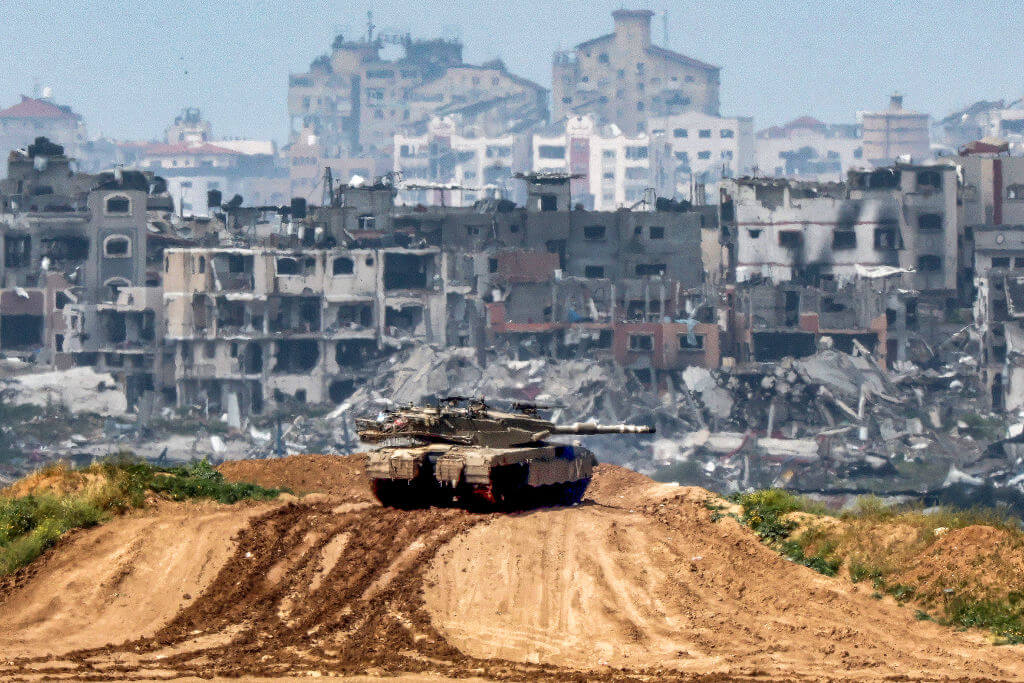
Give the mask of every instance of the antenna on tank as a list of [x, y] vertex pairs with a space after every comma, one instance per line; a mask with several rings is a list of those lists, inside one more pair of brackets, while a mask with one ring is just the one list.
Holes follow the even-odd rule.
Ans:
[[663, 9], [662, 19], [663, 47], [667, 49], [669, 48], [669, 40], [668, 36], [669, 32], [669, 28], [668, 11]]
[[373, 14], [372, 10], [367, 12], [367, 42], [372, 44], [373, 40], [373, 34], [376, 27], [373, 22]]

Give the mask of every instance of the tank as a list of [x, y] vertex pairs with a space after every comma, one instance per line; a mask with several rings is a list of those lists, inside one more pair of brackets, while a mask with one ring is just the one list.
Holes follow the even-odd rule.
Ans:
[[457, 503], [475, 507], [527, 508], [548, 505], [571, 505], [582, 500], [597, 460], [591, 451], [577, 444], [550, 443], [546, 440], [553, 435], [637, 434], [654, 433], [651, 427], [625, 424], [603, 425], [592, 423], [556, 424], [540, 416], [541, 405], [513, 404], [510, 411], [493, 410], [482, 401], [451, 397], [433, 406], [410, 406], [384, 412], [375, 419], [356, 419], [358, 434], [363, 442], [380, 446], [369, 454], [366, 468], [374, 493], [384, 506], [410, 508]]

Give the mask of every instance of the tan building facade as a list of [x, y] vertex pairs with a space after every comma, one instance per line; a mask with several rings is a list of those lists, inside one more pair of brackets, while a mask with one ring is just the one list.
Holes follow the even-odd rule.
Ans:
[[882, 166], [900, 161], [900, 157], [909, 156], [912, 162], [921, 163], [931, 157], [928, 115], [904, 109], [902, 95], [893, 95], [890, 100], [890, 106], [888, 110], [880, 112], [865, 112], [861, 114], [863, 157], [867, 162], [876, 166]]
[[651, 11], [621, 9], [614, 12], [615, 32], [579, 44], [571, 51], [556, 53], [553, 64], [552, 91], [552, 120], [556, 123], [564, 119], [583, 114], [594, 114], [600, 123], [615, 123], [629, 136], [647, 132], [647, 118], [654, 116], [670, 116], [695, 111], [714, 116], [719, 116], [719, 68], [651, 43]]

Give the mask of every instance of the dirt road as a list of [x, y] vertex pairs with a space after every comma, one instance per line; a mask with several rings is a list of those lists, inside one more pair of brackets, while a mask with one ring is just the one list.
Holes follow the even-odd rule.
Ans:
[[[246, 507], [170, 506], [78, 534], [48, 554], [0, 598], [0, 678], [161, 678], [171, 676], [423, 675], [494, 680], [762, 680], [793, 679], [1014, 680], [1024, 678], [1024, 647], [991, 647], [983, 633], [957, 633], [933, 623], [915, 621], [912, 609], [871, 598], [868, 590], [785, 561], [732, 520], [711, 521], [703, 491], [662, 486], [617, 468], [601, 467], [584, 506], [509, 515], [485, 515], [450, 509], [405, 512], [386, 510], [364, 500], [365, 483], [349, 476], [355, 463], [317, 461], [337, 487], [327, 495], [292, 503]], [[297, 462], [268, 464], [281, 476], [301, 477]]]

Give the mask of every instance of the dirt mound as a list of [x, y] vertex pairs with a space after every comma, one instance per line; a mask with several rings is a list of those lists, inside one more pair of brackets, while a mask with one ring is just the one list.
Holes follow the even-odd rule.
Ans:
[[941, 604], [944, 589], [952, 589], [958, 594], [965, 594], [971, 597], [989, 597], [994, 594], [1021, 590], [1024, 573], [1024, 547], [1020, 539], [1000, 529], [987, 526], [974, 525], [944, 533], [916, 558], [915, 565], [897, 574], [895, 580], [902, 584], [916, 586], [916, 598], [927, 602]]
[[346, 456], [326, 455], [297, 455], [280, 458], [262, 460], [230, 461], [224, 463], [218, 468], [228, 481], [253, 483], [270, 488], [286, 488], [298, 495], [315, 492], [333, 495], [353, 502], [374, 500], [364, 473], [366, 458], [365, 454], [354, 454]]
[[0, 495], [14, 498], [32, 495], [50, 494], [60, 496], [84, 492], [90, 489], [97, 489], [107, 482], [107, 478], [97, 472], [80, 472], [58, 465], [34, 473], [16, 482], [7, 488], [0, 490]]
[[732, 519], [711, 520], [706, 491], [659, 485], [638, 475], [605, 465], [596, 472], [590, 499], [580, 506], [512, 514], [480, 514], [454, 508], [400, 512], [359, 501], [369, 492], [354, 478], [362, 466], [355, 457], [303, 456], [278, 460], [225, 464], [225, 476], [303, 491], [324, 491], [349, 502], [326, 502], [323, 498], [240, 509], [210, 506], [211, 512], [173, 515], [166, 508], [79, 534], [46, 557], [29, 580], [0, 605], [0, 677], [158, 678], [192, 676], [406, 675], [496, 680], [601, 681], [800, 679], [960, 679], [966, 675], [998, 680], [1024, 676], [1024, 647], [991, 648], [982, 633], [957, 633], [930, 622], [915, 622], [912, 610], [870, 598], [868, 590], [787, 562]]
[[860, 679], [901, 677], [936, 679], [970, 670], [972, 675], [999, 678], [1024, 674], [1024, 649], [985, 648], [979, 635], [955, 634], [940, 625], [916, 621], [912, 610], [870, 598], [870, 592], [790, 563], [759, 542], [748, 530], [729, 518], [712, 523], [701, 492], [693, 488], [644, 512], [625, 513], [595, 505], [497, 518], [460, 536], [439, 553], [428, 575], [425, 604], [448, 641], [471, 656], [553, 664], [578, 669], [601, 666], [629, 668], [656, 664], [682, 672], [735, 676], [766, 672], [786, 678], [836, 676]]
[[28, 576], [19, 577], [24, 587], [0, 596], [0, 650], [7, 656], [22, 656], [43, 651], [59, 652], [85, 647], [93, 647], [152, 634], [170, 620], [213, 581], [234, 550], [232, 537], [268, 506], [223, 506], [210, 503], [162, 504], [146, 513], [121, 517], [95, 529], [73, 534], [25, 571]]

